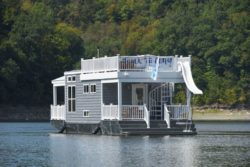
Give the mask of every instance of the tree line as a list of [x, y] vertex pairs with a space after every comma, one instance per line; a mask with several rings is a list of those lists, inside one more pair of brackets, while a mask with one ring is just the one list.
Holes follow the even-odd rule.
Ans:
[[96, 56], [97, 47], [102, 55], [112, 56], [117, 54], [126, 55], [148, 54], [163, 55], [192, 55], [192, 67], [194, 78], [198, 86], [204, 91], [204, 96], [193, 96], [193, 103], [197, 105], [207, 105], [218, 104], [232, 107], [243, 106], [249, 106], [250, 102], [250, 25], [249, 9], [250, 1], [246, 0], [140, 0], [62, 0], [58, 1], [50, 0], [0, 0], [0, 100], [0, 104], [36, 106], [50, 104], [52, 100], [51, 80], [62, 75], [65, 70], [80, 69], [80, 58], [90, 58]]

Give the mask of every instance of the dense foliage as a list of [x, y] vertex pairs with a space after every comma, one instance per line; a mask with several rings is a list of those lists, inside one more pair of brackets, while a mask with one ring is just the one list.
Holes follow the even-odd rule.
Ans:
[[0, 0], [0, 99], [0, 103], [14, 105], [22, 104], [27, 105], [49, 105], [51, 101], [51, 80], [62, 75], [65, 70], [70, 70], [79, 67], [80, 57], [89, 58], [97, 55], [95, 50], [99, 47], [101, 55], [114, 55], [118, 54], [125, 55], [145, 54], [166, 55], [192, 55], [192, 68], [197, 85], [204, 91], [204, 96], [196, 96], [192, 99], [196, 105], [213, 104], [219, 104], [231, 106], [246, 106], [250, 104], [250, 15], [250, 0], [244, 0], [122, 0], [118, 1], [112, 0], [62, 0], [58, 1], [50, 0]]

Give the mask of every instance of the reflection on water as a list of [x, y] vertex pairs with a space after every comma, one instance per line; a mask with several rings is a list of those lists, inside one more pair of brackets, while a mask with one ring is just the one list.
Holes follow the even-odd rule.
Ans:
[[[0, 123], [0, 166], [72, 166], [80, 166], [97, 167], [95, 166], [122, 167], [133, 166], [140, 167], [163, 166], [219, 166], [250, 166], [250, 135], [208, 135], [186, 136], [182, 137], [178, 136], [130, 136], [126, 137], [112, 136], [74, 135], [59, 134], [47, 123]], [[250, 123], [247, 123], [244, 125], [249, 127]]]
[[50, 134], [49, 138], [50, 144], [50, 163], [54, 166], [61, 166], [62, 163], [65, 166], [83, 166], [84, 163], [88, 166], [133, 166], [167, 166], [165, 165], [174, 166], [194, 166], [195, 159], [199, 153], [197, 142], [193, 137], [173, 137], [163, 136], [159, 137], [139, 136], [122, 137], [114, 136], [98, 136], [76, 135]]

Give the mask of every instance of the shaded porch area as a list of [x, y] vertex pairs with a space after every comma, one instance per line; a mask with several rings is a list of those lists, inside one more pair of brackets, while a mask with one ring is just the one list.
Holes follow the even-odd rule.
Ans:
[[[148, 127], [150, 127], [150, 121], [157, 120], [166, 121], [170, 128], [170, 119], [181, 120], [191, 120], [190, 114], [191, 108], [188, 104], [189, 100], [188, 99], [186, 105], [177, 104], [179, 105], [173, 105], [174, 87], [174, 83], [133, 83], [119, 82], [117, 83], [102, 83], [102, 120], [122, 120], [131, 121], [142, 120], [146, 121]], [[187, 91], [187, 95], [191, 93]]]
[[149, 128], [150, 114], [147, 108], [146, 101], [147, 100], [145, 94], [147, 94], [146, 89], [146, 85], [142, 84], [137, 84], [125, 83], [118, 82], [114, 83], [103, 83], [102, 86], [102, 120], [142, 120], [146, 121], [147, 125]]
[[65, 102], [65, 83], [65, 77], [63, 76], [53, 80], [52, 79], [53, 89], [53, 104], [52, 104], [50, 109], [51, 111], [50, 120], [65, 120], [66, 115]]

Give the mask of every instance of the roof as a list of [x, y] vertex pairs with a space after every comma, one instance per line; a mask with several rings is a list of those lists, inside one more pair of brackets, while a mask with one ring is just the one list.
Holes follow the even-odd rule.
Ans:
[[57, 78], [53, 80], [52, 80], [51, 84], [52, 82], [53, 86], [58, 86], [56, 87], [61, 86], [65, 86], [65, 76], [64, 76]]

